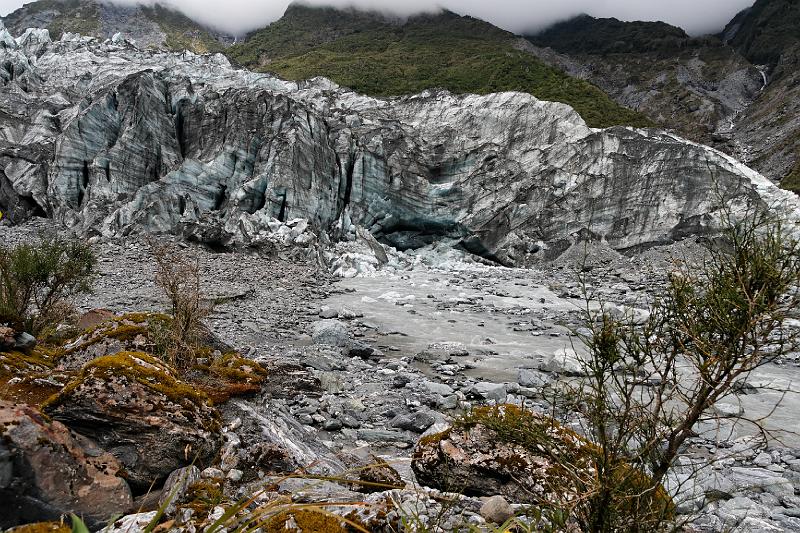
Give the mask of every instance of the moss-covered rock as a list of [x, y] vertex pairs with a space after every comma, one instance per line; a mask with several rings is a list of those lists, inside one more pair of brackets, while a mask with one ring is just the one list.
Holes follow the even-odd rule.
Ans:
[[53, 521], [41, 522], [23, 525], [8, 530], [8, 533], [69, 533], [73, 530], [71, 527], [61, 522]]
[[348, 531], [346, 524], [342, 519], [321, 510], [311, 509], [297, 509], [299, 510], [284, 511], [276, 514], [267, 519], [260, 529], [268, 533], [347, 533]]
[[111, 355], [125, 351], [146, 351], [154, 345], [150, 338], [150, 325], [156, 322], [170, 320], [167, 315], [155, 313], [130, 313], [116, 317], [108, 318], [87, 329], [75, 338], [64, 344], [63, 351], [58, 361], [59, 368], [66, 370], [77, 370], [96, 358]]
[[[549, 417], [508, 405], [499, 407], [486, 407], [475, 409], [446, 431], [420, 439], [414, 452], [412, 467], [420, 484], [448, 491], [460, 492], [473, 496], [504, 496], [513, 502], [534, 504], [563, 509], [572, 508], [595, 489], [599, 452], [598, 448]], [[648, 476], [624, 461], [619, 461], [613, 468], [619, 505], [635, 506], [643, 520], [670, 519], [674, 514], [674, 503], [661, 485], [654, 485]]]
[[153, 356], [139, 352], [122, 352], [93, 360], [81, 369], [80, 374], [58, 394], [47, 401], [43, 407], [45, 413], [80, 433], [92, 438], [119, 458], [126, 470], [126, 477], [134, 488], [144, 490], [154, 481], [161, 481], [174, 470], [192, 463], [202, 465], [212, 460], [220, 445], [220, 417], [206, 396], [181, 380], [173, 369]]

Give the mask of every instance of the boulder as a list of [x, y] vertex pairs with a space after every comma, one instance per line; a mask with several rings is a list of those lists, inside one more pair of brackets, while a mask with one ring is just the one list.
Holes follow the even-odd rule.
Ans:
[[117, 457], [125, 467], [126, 477], [136, 490], [146, 490], [153, 481], [163, 481], [172, 471], [193, 463], [203, 465], [214, 457], [221, 444], [219, 415], [205, 396], [179, 380], [174, 370], [164, 363], [144, 353], [123, 352], [94, 360], [83, 368], [78, 376], [44, 406], [45, 413], [80, 433], [93, 439]]
[[[574, 505], [587, 490], [587, 486], [576, 480], [594, 480], [593, 447], [574, 432], [562, 426], [553, 419], [510, 405], [491, 408], [485, 407], [476, 409], [444, 432], [423, 437], [414, 450], [412, 468], [420, 484], [445, 491], [457, 490], [468, 496], [502, 496], [516, 503], [540, 504], [544, 501], [556, 506]], [[629, 498], [641, 498], [638, 503], [647, 507], [659, 516], [674, 513], [674, 504], [661, 486], [654, 492], [643, 489], [649, 481], [643, 473], [635, 471], [630, 466], [623, 464], [618, 468]]]
[[523, 387], [540, 389], [548, 385], [553, 380], [550, 376], [531, 369], [520, 368], [518, 369], [517, 380], [518, 384]]
[[581, 376], [585, 374], [585, 369], [577, 353], [572, 349], [563, 348], [558, 350], [540, 365], [540, 370], [551, 373], [569, 376]]
[[480, 508], [480, 514], [487, 522], [491, 522], [497, 524], [503, 524], [514, 516], [514, 511], [510, 504], [501, 496], [494, 496], [487, 499]]
[[128, 511], [133, 503], [131, 492], [126, 482], [117, 475], [122, 467], [113, 456], [99, 449], [87, 439], [74, 435], [61, 423], [48, 421], [38, 412], [29, 406], [0, 401], [0, 500], [2, 504], [0, 515], [0, 530], [29, 522], [58, 519], [62, 514], [73, 513], [82, 516], [91, 527], [100, 525], [113, 516]]
[[498, 402], [505, 402], [508, 395], [506, 384], [502, 384], [487, 382], [478, 382], [469, 388], [468, 394], [470, 397], [482, 400]]
[[312, 338], [315, 344], [319, 344], [345, 348], [351, 346], [353, 341], [346, 325], [340, 321], [332, 319], [327, 319], [316, 322], [312, 328]]
[[390, 427], [412, 431], [416, 433], [423, 433], [436, 422], [436, 418], [432, 414], [425, 412], [419, 411], [415, 413], [407, 415], [399, 415], [390, 421]]
[[166, 315], [139, 313], [133, 313], [117, 317], [106, 317], [98, 311], [84, 321], [87, 323], [98, 322], [88, 326], [82, 334], [64, 345], [64, 354], [59, 358], [58, 367], [62, 370], [78, 370], [94, 359], [115, 354], [126, 351], [135, 351], [142, 350], [150, 344], [149, 335], [150, 324], [159, 320], [164, 321], [170, 319]]
[[354, 490], [365, 493], [384, 492], [392, 489], [403, 488], [405, 484], [397, 470], [386, 461], [376, 456], [372, 455], [368, 463], [362, 466], [358, 469], [358, 482], [353, 485]]

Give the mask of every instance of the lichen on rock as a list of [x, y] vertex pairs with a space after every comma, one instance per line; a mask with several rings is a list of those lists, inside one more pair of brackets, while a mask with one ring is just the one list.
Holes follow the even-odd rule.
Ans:
[[[593, 490], [597, 478], [596, 467], [600, 449], [552, 418], [510, 405], [505, 406], [476, 408], [447, 430], [421, 439], [414, 452], [412, 467], [421, 484], [442, 490], [459, 492], [473, 496], [490, 496], [501, 495], [516, 503], [526, 503], [561, 509], [571, 509]], [[643, 520], [652, 517], [670, 518], [674, 513], [674, 503], [661, 485], [654, 486], [647, 475], [624, 461], [619, 461], [614, 474], [623, 505], [643, 506], [647, 510], [639, 513]]]
[[84, 366], [77, 377], [43, 406], [45, 413], [80, 433], [92, 438], [119, 458], [126, 470], [126, 477], [135, 489], [145, 489], [154, 481], [163, 480], [171, 471], [194, 462], [201, 465], [211, 460], [221, 444], [219, 415], [205, 395], [179, 379], [175, 371], [157, 358], [141, 352], [123, 352], [96, 359]]
[[[5, 474], [0, 476], [0, 529], [41, 520], [54, 520], [66, 513], [75, 513], [83, 516], [89, 524], [98, 525], [116, 514], [127, 511], [133, 502], [128, 484], [118, 476], [121, 466], [117, 460], [87, 439], [73, 435], [61, 422], [51, 422], [29, 406], [0, 401], [0, 471]], [[52, 524], [39, 524], [43, 528], [50, 528]], [[58, 531], [58, 529], [39, 529], [43, 531]]]

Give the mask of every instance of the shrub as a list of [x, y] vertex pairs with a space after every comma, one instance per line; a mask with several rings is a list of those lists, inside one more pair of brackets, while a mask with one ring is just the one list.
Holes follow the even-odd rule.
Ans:
[[[785, 233], [780, 223], [764, 215], [751, 214], [736, 222], [727, 216], [725, 234], [714, 242], [700, 265], [678, 263], [657, 296], [648, 319], [643, 324], [586, 306], [586, 325], [592, 333], [582, 338], [588, 350], [582, 361], [585, 379], [561, 385], [562, 409], [579, 414], [586, 437], [596, 448], [596, 489], [592, 491], [580, 524], [583, 530], [592, 532], [656, 530], [675, 527], [666, 520], [650, 523], [642, 520], [642, 509], [619, 504], [625, 493], [616, 466], [623, 460], [649, 473], [650, 492], [657, 491], [700, 421], [714, 421], [713, 406], [725, 396], [738, 394], [737, 385], [759, 367], [800, 346], [797, 330], [785, 328], [786, 321], [794, 317], [800, 307], [800, 244]], [[693, 475], [707, 465], [698, 462]]]
[[171, 305], [171, 317], [167, 320], [149, 325], [158, 354], [176, 368], [185, 370], [194, 364], [197, 351], [202, 343], [203, 327], [202, 321], [209, 315], [213, 308], [213, 302], [204, 300], [202, 296], [200, 271], [198, 262], [187, 257], [168, 245], [162, 245], [150, 242], [151, 252], [156, 264], [155, 282], [161, 288]]
[[81, 294], [90, 292], [96, 265], [95, 255], [88, 245], [80, 241], [45, 235], [35, 244], [24, 244], [11, 249], [0, 246], [0, 322], [8, 323], [16, 329], [25, 330], [37, 336], [51, 331], [72, 312], [71, 299]]

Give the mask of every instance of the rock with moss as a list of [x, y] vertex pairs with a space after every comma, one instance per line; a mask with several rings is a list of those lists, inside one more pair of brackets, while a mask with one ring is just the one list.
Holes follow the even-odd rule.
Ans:
[[[419, 482], [426, 486], [472, 496], [502, 496], [513, 502], [535, 504], [547, 503], [557, 508], [573, 508], [593, 489], [596, 478], [595, 459], [598, 455], [597, 448], [574, 432], [562, 426], [552, 418], [508, 405], [475, 409], [446, 431], [424, 437], [417, 443], [412, 462], [412, 468]], [[647, 476], [626, 463], [620, 463], [617, 468], [620, 501], [647, 508], [642, 516], [672, 517], [675, 505], [661, 485], [654, 486]]]
[[150, 339], [150, 329], [152, 324], [170, 320], [167, 315], [151, 313], [131, 313], [116, 317], [110, 317], [94, 325], [87, 328], [79, 335], [64, 345], [63, 352], [58, 362], [58, 367], [63, 370], [77, 370], [94, 359], [127, 351], [140, 351], [148, 348], [153, 344]]
[[40, 522], [24, 525], [10, 529], [7, 533], [70, 533], [73, 529], [68, 525], [59, 521], [49, 521], [47, 522]]
[[193, 463], [202, 466], [210, 462], [221, 444], [219, 415], [206, 396], [180, 380], [174, 370], [156, 358], [140, 352], [123, 352], [96, 359], [85, 366], [74, 380], [43, 406], [45, 413], [80, 433], [94, 439], [121, 460], [126, 470], [126, 477], [136, 490], [145, 490], [154, 481], [161, 481], [173, 471]]
[[[122, 467], [113, 456], [104, 452], [88, 439], [73, 434], [61, 423], [48, 421], [37, 411], [26, 405], [0, 401], [0, 503], [0, 530], [18, 525], [46, 520], [56, 520], [65, 513], [74, 513], [82, 516], [90, 526], [99, 526], [113, 516], [128, 510], [133, 502], [130, 490], [126, 482], [118, 475]], [[58, 529], [39, 529], [43, 531], [58, 531]]]

